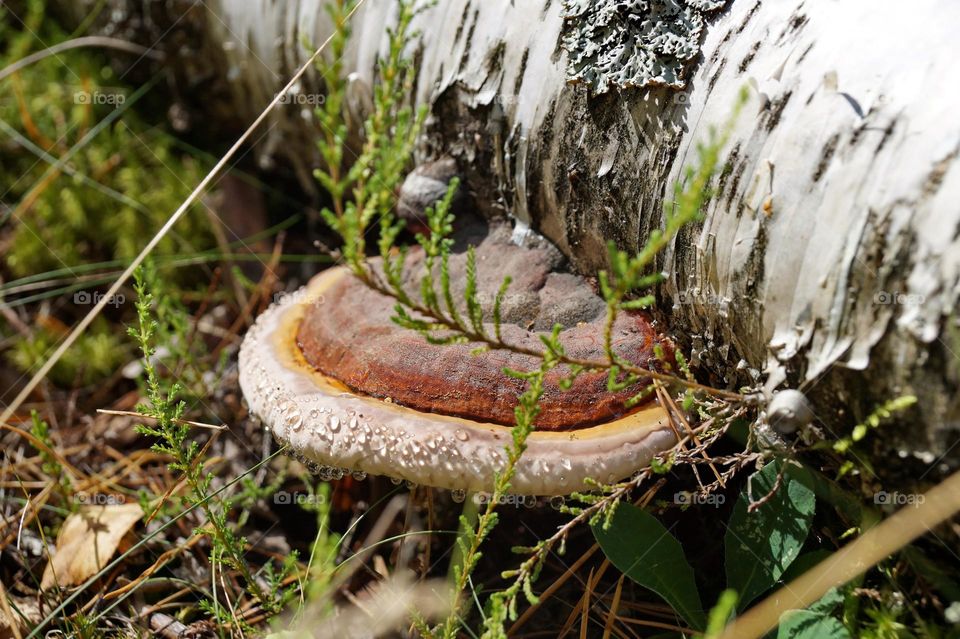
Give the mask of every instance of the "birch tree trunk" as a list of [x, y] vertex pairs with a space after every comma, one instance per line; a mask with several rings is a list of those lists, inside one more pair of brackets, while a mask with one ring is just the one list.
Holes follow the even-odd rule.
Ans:
[[[710, 127], [724, 123], [742, 85], [751, 86], [751, 101], [734, 127], [725, 154], [726, 166], [701, 224], [681, 234], [660, 264], [670, 278], [658, 293], [665, 321], [693, 353], [695, 362], [721, 385], [759, 384], [768, 389], [798, 386], [809, 394], [826, 428], [855, 423], [880, 402], [908, 392], [922, 400], [910, 419], [884, 435], [884, 445], [923, 464], [956, 462], [960, 415], [957, 300], [960, 289], [960, 91], [954, 66], [960, 57], [960, 4], [947, 0], [840, 2], [732, 0], [709, 17], [683, 91], [667, 87], [639, 87], [592, 96], [587, 85], [567, 83], [569, 54], [561, 45], [565, 11], [560, 0], [444, 0], [418, 17], [416, 101], [431, 108], [419, 160], [449, 152], [456, 157], [481, 208], [488, 214], [505, 213], [549, 236], [585, 273], [604, 267], [606, 241], [635, 250], [662, 221], [663, 204]], [[209, 60], [231, 92], [235, 118], [251, 121], [308, 54], [302, 43], [320, 43], [332, 30], [321, 0], [212, 0], [207, 6], [203, 28]], [[311, 100], [321, 85], [315, 74], [274, 117], [256, 151], [264, 164], [281, 155], [306, 177], [313, 162]], [[396, 10], [391, 0], [368, 0], [355, 17], [345, 68], [351, 73], [350, 106], [358, 116], [368, 106], [375, 63]]]

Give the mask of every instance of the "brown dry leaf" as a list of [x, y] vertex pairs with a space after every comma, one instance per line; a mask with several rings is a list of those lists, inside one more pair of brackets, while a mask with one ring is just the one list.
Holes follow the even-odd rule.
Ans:
[[116, 551], [122, 539], [144, 515], [140, 504], [120, 504], [118, 505], [86, 506], [66, 519], [59, 533], [56, 544], [57, 551], [45, 569], [41, 583], [41, 589], [45, 590], [55, 585], [62, 587], [78, 585], [99, 571], [110, 559]]

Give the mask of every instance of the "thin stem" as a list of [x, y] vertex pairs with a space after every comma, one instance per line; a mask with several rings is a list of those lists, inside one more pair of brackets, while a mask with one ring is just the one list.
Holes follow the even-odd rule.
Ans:
[[30, 65], [48, 57], [53, 56], [65, 51], [78, 48], [91, 47], [110, 48], [145, 57], [149, 57], [155, 60], [162, 60], [164, 56], [160, 51], [121, 39], [101, 36], [85, 36], [62, 42], [24, 57], [10, 65], [0, 70], [0, 81]]

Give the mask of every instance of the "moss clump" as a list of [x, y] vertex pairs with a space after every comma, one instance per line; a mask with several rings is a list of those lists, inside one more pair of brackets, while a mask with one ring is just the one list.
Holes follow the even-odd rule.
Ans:
[[[76, 342], [53, 368], [49, 376], [54, 383], [62, 387], [88, 385], [113, 374], [121, 363], [131, 354], [129, 346], [117, 331], [112, 330], [108, 322], [100, 320], [94, 323], [87, 334]], [[30, 338], [17, 339], [8, 357], [16, 367], [28, 375], [38, 369], [64, 336], [46, 328], [36, 329]]]
[[[11, 209], [12, 234], [5, 260], [14, 277], [96, 261], [132, 258], [203, 177], [204, 167], [196, 159], [176, 153], [170, 138], [163, 131], [141, 122], [130, 108], [136, 95], [120, 85], [112, 69], [89, 50], [74, 50], [41, 61], [0, 83], [0, 118], [7, 125], [0, 134], [0, 180], [8, 188], [1, 201]], [[3, 19], [0, 40], [10, 42], [0, 62], [2, 68], [34, 48], [45, 46], [30, 34], [34, 26], [43, 31], [42, 43], [49, 44], [68, 37], [53, 25], [30, 25], [43, 3], [34, 1], [26, 18], [29, 29], [15, 35], [8, 32], [15, 21], [10, 15]], [[212, 247], [212, 238], [202, 212], [194, 210], [158, 248], [161, 253], [196, 250]], [[69, 158], [61, 169], [53, 168], [51, 160]]]
[[[132, 259], [202, 178], [207, 168], [197, 159], [178, 152], [170, 135], [140, 119], [130, 107], [152, 87], [126, 88], [97, 50], [77, 49], [43, 59], [0, 82], [0, 202], [0, 241], [3, 257], [0, 281], [65, 269], [68, 274], [78, 265]], [[46, 0], [29, 0], [14, 9], [0, 4], [0, 68], [5, 67], [26, 55], [72, 37], [49, 18], [44, 19]], [[90, 382], [112, 372], [131, 352], [108, 322], [92, 326], [54, 370], [54, 380], [65, 383]], [[206, 215], [198, 208], [187, 213], [155, 252], [189, 254], [215, 246]], [[16, 337], [7, 358], [26, 372], [39, 364], [59, 338], [38, 322], [30, 337]], [[64, 324], [74, 323], [91, 305], [82, 303], [55, 306]], [[185, 286], [190, 282], [182, 275], [173, 281]]]

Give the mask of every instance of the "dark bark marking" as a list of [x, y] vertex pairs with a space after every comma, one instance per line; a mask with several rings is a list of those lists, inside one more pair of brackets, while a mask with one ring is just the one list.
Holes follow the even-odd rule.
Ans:
[[[732, 209], [734, 201], [738, 196], [739, 184], [746, 167], [746, 160], [735, 162], [731, 162], [730, 179], [730, 187], [726, 195], [725, 202], [725, 207], [728, 211]], [[738, 215], [740, 210], [738, 206]]]
[[759, 50], [761, 42], [756, 40], [750, 50], [747, 54], [741, 61], [738, 67], [739, 73], [744, 73], [747, 69]]
[[815, 169], [812, 176], [812, 181], [815, 183], [821, 179], [827, 168], [835, 152], [838, 145], [840, 134], [834, 134], [827, 142], [822, 149], [821, 156]]
[[737, 142], [731, 149], [719, 175], [716, 193], [719, 194], [723, 193], [727, 183], [733, 171], [735, 165], [739, 159], [741, 148], [741, 143]]
[[708, 81], [708, 93], [712, 91], [716, 83], [719, 79], [725, 67], [727, 61], [726, 57], [720, 60], [719, 64], [711, 75]]
[[776, 127], [780, 120], [783, 112], [786, 105], [792, 97], [793, 91], [791, 90], [782, 94], [779, 98], [769, 100], [760, 115], [759, 119], [759, 123], [766, 131], [770, 132]]
[[479, 15], [479, 9], [476, 9], [473, 14], [472, 21], [465, 40], [463, 53], [459, 62], [459, 66], [462, 70], [469, 58], [473, 38], [478, 23]]
[[783, 30], [778, 37], [777, 42], [781, 42], [789, 35], [797, 33], [804, 28], [809, 21], [809, 17], [798, 10], [791, 18]]
[[530, 49], [528, 48], [524, 50], [517, 77], [514, 84], [513, 91], [515, 96], [519, 95], [524, 78], [529, 56]]
[[503, 61], [506, 49], [506, 43], [501, 40], [486, 54], [485, 67], [489, 75], [503, 70]]
[[926, 178], [923, 188], [923, 197], [928, 198], [933, 197], [939, 190], [942, 185], [945, 175], [950, 167], [960, 154], [960, 146], [956, 147], [942, 159], [936, 162]]
[[760, 0], [758, 0], [750, 10], [736, 30], [737, 35], [741, 34], [745, 29], [750, 21], [756, 14], [759, 11], [761, 4]]
[[469, 14], [469, 4], [465, 6], [459, 22], [457, 28], [454, 39], [454, 42], [458, 42], [463, 34], [465, 27]]
[[733, 36], [734, 29], [731, 26], [727, 31], [720, 43], [710, 56], [710, 63], [712, 64], [716, 62], [720, 55], [726, 49], [726, 45]]
[[871, 106], [868, 112], [864, 115], [860, 124], [855, 128], [850, 140], [850, 146], [853, 147], [858, 145], [864, 132], [873, 128], [868, 125], [872, 115], [876, 112], [876, 106]]
[[883, 134], [875, 150], [876, 155], [880, 153], [894, 133], [898, 121], [897, 117], [894, 117], [885, 129]]
[[719, 57], [734, 34], [734, 28], [729, 28], [726, 33], [715, 50], [712, 53], [709, 61], [711, 64], [716, 63]]
[[[755, 239], [743, 270], [738, 281], [743, 283], [743, 297], [750, 302], [756, 302], [760, 283], [764, 281], [765, 273], [765, 258], [768, 239], [767, 234], [765, 220], [761, 219]], [[762, 314], [762, 305], [750, 304], [758, 307], [757, 312]], [[762, 325], [762, 321], [758, 321], [758, 325]]]

